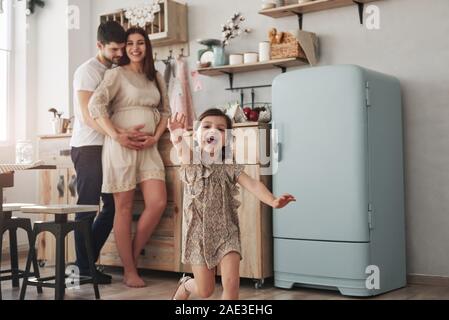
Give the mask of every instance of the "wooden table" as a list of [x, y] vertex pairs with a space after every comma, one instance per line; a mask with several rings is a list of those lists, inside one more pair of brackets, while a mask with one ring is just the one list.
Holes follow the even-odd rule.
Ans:
[[[3, 211], [2, 209], [3, 205], [3, 188], [9, 188], [14, 186], [14, 172], [8, 172], [6, 173], [0, 173], [0, 212], [2, 215]], [[56, 166], [52, 165], [40, 165], [38, 166], [25, 169], [28, 170], [39, 170], [56, 169]]]

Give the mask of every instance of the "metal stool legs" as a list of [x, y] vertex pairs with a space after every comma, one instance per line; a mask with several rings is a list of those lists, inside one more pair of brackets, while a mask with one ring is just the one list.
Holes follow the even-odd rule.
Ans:
[[[4, 212], [0, 225], [1, 226], [0, 235], [0, 252], [2, 252], [3, 235], [7, 231], [9, 231], [10, 247], [10, 251], [11, 269], [2, 271], [1, 273], [10, 273], [11, 275], [0, 278], [0, 300], [2, 299], [1, 288], [1, 284], [2, 280], [7, 280], [11, 279], [13, 288], [17, 288], [20, 286], [19, 279], [24, 277], [25, 272], [19, 269], [17, 235], [17, 229], [24, 229], [27, 233], [29, 244], [31, 245], [33, 235], [32, 234], [31, 223], [30, 219], [24, 218], [13, 218], [11, 212]], [[32, 275], [39, 277], [39, 270], [37, 260], [33, 259], [33, 271]], [[42, 288], [38, 286], [37, 289], [37, 293], [42, 293]], [[1, 255], [0, 257], [0, 266], [1, 264]]]
[[[89, 224], [85, 221], [72, 221], [60, 220], [62, 221], [39, 223], [35, 223], [33, 230], [33, 246], [30, 245], [30, 249], [25, 272], [25, 276], [21, 290], [20, 297], [21, 301], [25, 299], [26, 291], [28, 285], [33, 285], [47, 287], [55, 289], [55, 300], [63, 300], [64, 298], [66, 285], [65, 262], [65, 239], [67, 234], [77, 229], [83, 234], [88, 255], [89, 265], [96, 299], [100, 299], [100, 295], [96, 278], [95, 263], [93, 256], [92, 247], [91, 232]], [[46, 231], [51, 233], [55, 236], [56, 242], [56, 258], [55, 275], [54, 277], [42, 278], [37, 277], [36, 281], [30, 281], [27, 276], [30, 271], [32, 261], [36, 258], [36, 253], [34, 247], [34, 243], [39, 233]], [[46, 282], [51, 280], [55, 280], [54, 284]]]

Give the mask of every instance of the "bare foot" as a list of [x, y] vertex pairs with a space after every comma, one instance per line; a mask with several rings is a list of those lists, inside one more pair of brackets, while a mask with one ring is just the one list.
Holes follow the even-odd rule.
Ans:
[[124, 279], [123, 281], [126, 286], [133, 288], [139, 288], [146, 287], [146, 285], [142, 278], [140, 278], [137, 274], [133, 273], [129, 273], [131, 274], [126, 274], [124, 275]]

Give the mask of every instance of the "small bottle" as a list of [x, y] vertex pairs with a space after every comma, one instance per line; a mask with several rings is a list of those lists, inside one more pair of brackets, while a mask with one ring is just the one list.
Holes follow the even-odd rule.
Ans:
[[34, 160], [33, 147], [33, 145], [31, 141], [27, 140], [22, 140], [17, 142], [16, 147], [16, 163], [19, 164], [32, 164]]

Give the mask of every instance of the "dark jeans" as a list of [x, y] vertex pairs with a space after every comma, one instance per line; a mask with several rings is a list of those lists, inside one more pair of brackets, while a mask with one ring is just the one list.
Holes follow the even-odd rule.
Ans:
[[[77, 184], [78, 200], [77, 204], [82, 205], [99, 205], [101, 196], [103, 203], [102, 211], [96, 216], [96, 212], [76, 214], [76, 220], [88, 220], [92, 228], [94, 260], [98, 260], [100, 252], [108, 237], [113, 227], [115, 208], [113, 194], [101, 194], [102, 178], [102, 146], [84, 146], [86, 147], [72, 148], [71, 153], [72, 160], [74, 164], [77, 176]], [[75, 243], [77, 259], [76, 263], [79, 268], [81, 273], [89, 273], [87, 254], [83, 237], [79, 232], [75, 232]]]

